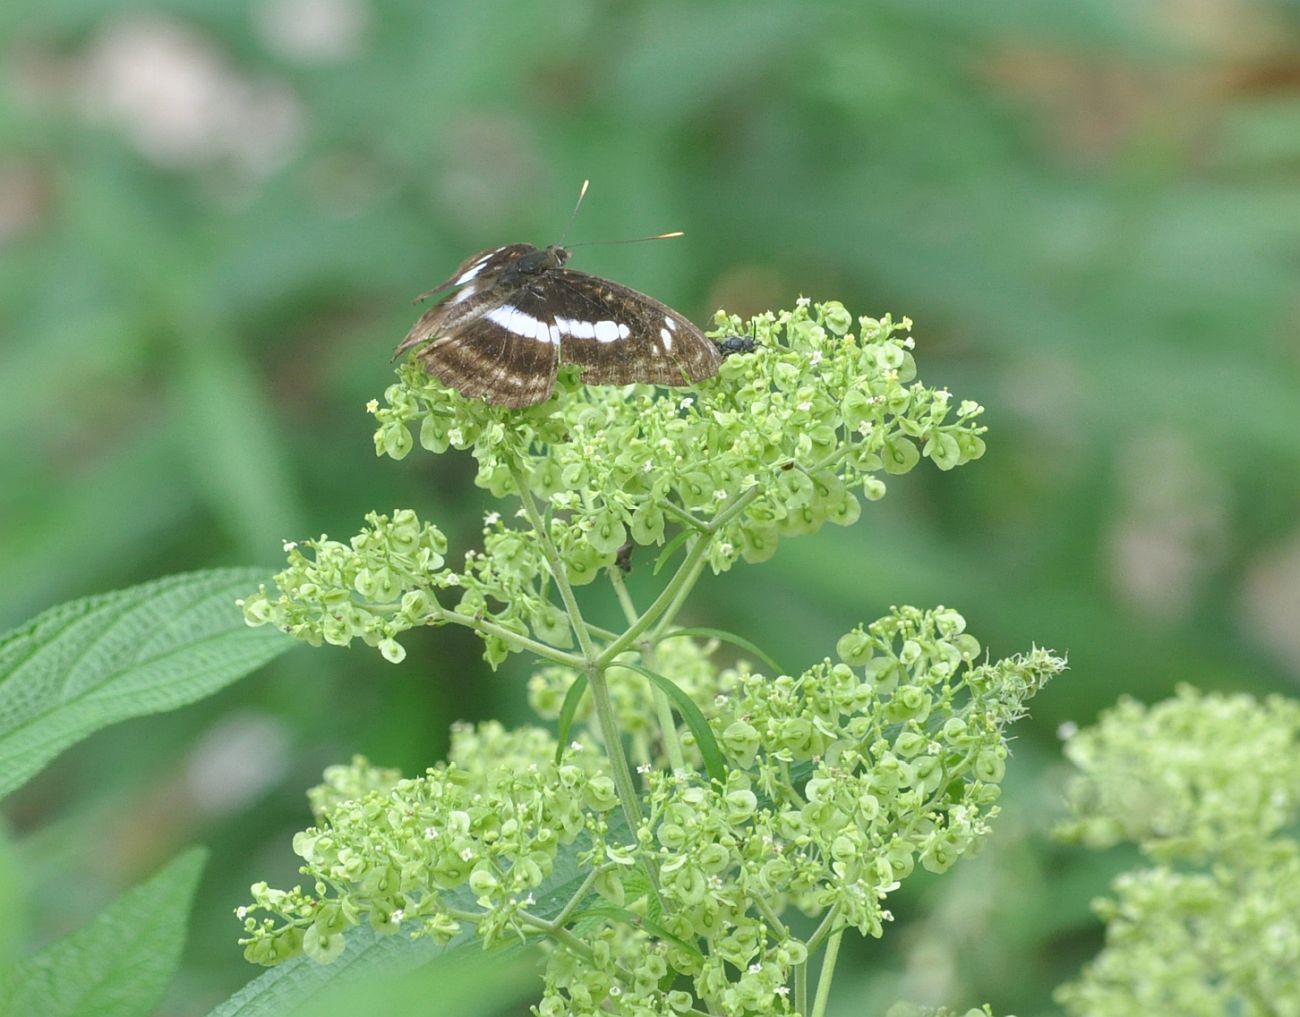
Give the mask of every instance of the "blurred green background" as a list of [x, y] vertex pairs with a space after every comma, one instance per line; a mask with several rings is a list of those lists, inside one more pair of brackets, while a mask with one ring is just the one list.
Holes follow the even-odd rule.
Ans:
[[[1087, 857], [1047, 842], [1061, 776], [1056, 729], [1089, 720], [1121, 694], [1159, 699], [1177, 684], [1294, 692], [1300, 654], [1300, 5], [1237, 0], [781, 3], [435, 3], [410, 0], [176, 0], [139, 7], [88, 0], [11, 0], [0, 9], [0, 628], [59, 601], [177, 571], [233, 563], [279, 564], [282, 538], [354, 533], [366, 509], [412, 506], [450, 533], [453, 548], [473, 546], [485, 502], [465, 457], [375, 459], [365, 404], [389, 383], [389, 354], [417, 313], [407, 302], [473, 251], [506, 242], [555, 242], [584, 177], [593, 187], [569, 240], [618, 239], [684, 228], [683, 241], [579, 250], [573, 265], [643, 288], [695, 317], [787, 307], [801, 294], [914, 318], [922, 378], [987, 405], [989, 455], [952, 475], [925, 468], [900, 479], [854, 528], [786, 543], [772, 563], [705, 581], [686, 618], [754, 637], [785, 662], [819, 660], [841, 632], [899, 602], [955, 605], [995, 655], [1041, 644], [1070, 653], [1072, 668], [1020, 727], [1004, 818], [984, 855], [897, 897], [887, 939], [856, 945], [840, 965], [837, 1014], [879, 1013], [895, 997], [1049, 1014], [1049, 992], [1099, 945], [1086, 904], [1125, 859]], [[213, 847], [182, 975], [165, 1012], [199, 1015], [248, 979], [231, 913], [254, 879], [294, 882], [290, 835], [309, 821], [302, 790], [354, 751], [413, 773], [441, 756], [452, 719], [523, 719], [524, 659], [487, 673], [472, 636], [443, 629], [409, 641], [408, 661], [394, 668], [369, 650], [300, 650], [199, 707], [106, 730], [67, 755], [4, 806], [28, 892], [29, 947], [70, 929], [187, 843]]]

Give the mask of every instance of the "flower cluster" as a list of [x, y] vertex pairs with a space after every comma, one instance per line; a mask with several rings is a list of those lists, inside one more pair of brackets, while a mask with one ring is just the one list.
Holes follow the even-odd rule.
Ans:
[[[559, 720], [567, 745], [539, 727], [508, 731], [495, 724], [455, 728], [449, 761], [409, 781], [360, 759], [328, 771], [311, 798], [316, 825], [293, 840], [310, 889], [257, 886], [242, 913], [247, 958], [268, 965], [300, 953], [328, 963], [358, 925], [422, 938], [541, 939], [550, 953], [538, 1015], [808, 1014], [808, 965], [824, 949], [828, 971], [846, 929], [878, 937], [890, 919], [886, 899], [917, 866], [939, 873], [981, 841], [995, 812], [1007, 754], [1006, 728], [1065, 662], [1045, 651], [989, 662], [955, 610], [902, 608], [839, 639], [835, 655], [791, 676], [742, 638], [712, 631], [704, 643], [674, 620], [701, 571], [768, 559], [782, 539], [857, 520], [862, 500], [882, 497], [885, 476], [907, 472], [924, 457], [946, 471], [983, 454], [981, 407], [916, 382], [909, 320], [854, 318], [840, 304], [800, 301], [794, 310], [742, 322], [719, 314], [716, 334], [753, 334], [755, 350], [727, 357], [716, 378], [667, 396], [645, 386], [583, 387], [565, 370], [553, 399], [517, 412], [462, 398], [408, 363], [373, 411], [377, 452], [401, 459], [414, 447], [469, 450], [478, 462], [476, 483], [519, 508], [485, 518], [482, 549], [466, 552], [462, 569], [448, 567], [443, 534], [408, 510], [367, 517], [367, 529], [346, 544], [324, 538], [289, 546], [288, 568], [242, 604], [249, 624], [272, 623], [311, 643], [365, 641], [396, 662], [405, 655], [397, 637], [415, 625], [462, 624], [479, 634], [491, 664], [524, 649], [548, 662], [529, 682], [529, 699], [543, 719]], [[654, 571], [677, 560], [653, 601], [640, 611], [620, 575], [636, 545], [657, 547]], [[621, 633], [591, 625], [572, 589], [606, 573], [628, 623]], [[720, 638], [738, 643], [758, 659], [721, 670], [711, 659]], [[801, 939], [791, 912], [818, 918], [816, 931]]]
[[1065, 744], [1065, 754], [1080, 772], [1068, 791], [1068, 803], [1075, 818], [1057, 831], [1061, 837], [1101, 848], [1125, 841], [1139, 844], [1145, 854], [1162, 861], [1183, 858], [1193, 861], [1243, 854], [1295, 823], [1300, 813], [1300, 703], [1277, 696], [1261, 703], [1249, 695], [1204, 695], [1184, 685], [1175, 698], [1148, 707], [1129, 698], [1122, 699], [1095, 727], [1075, 734]]
[[[336, 801], [294, 844], [316, 882], [315, 895], [258, 888], [246, 922], [248, 957], [272, 963], [299, 949], [326, 961], [340, 950], [346, 927], [363, 922], [445, 939], [469, 922], [485, 940], [540, 931], [558, 918], [536, 902], [556, 897], [550, 877], [566, 856], [590, 873], [564, 917], [582, 925], [582, 939], [554, 943], [541, 1014], [643, 1013], [686, 1012], [696, 999], [711, 1001], [729, 1013], [786, 1013], [792, 969], [806, 961], [810, 945], [793, 937], [781, 915], [789, 908], [824, 917], [826, 934], [850, 927], [878, 937], [890, 915], [882, 903], [916, 865], [942, 872], [986, 834], [1007, 756], [1005, 727], [1064, 662], [1044, 651], [991, 663], [976, 663], [980, 648], [956, 611], [903, 608], [839, 640], [839, 662], [822, 661], [797, 676], [762, 676], [744, 667], [719, 672], [695, 639], [666, 639], [658, 661], [700, 703], [733, 768], [722, 786], [689, 769], [669, 772], [646, 731], [642, 820], [633, 832], [609, 814], [617, 800], [603, 760], [586, 735], [555, 765], [553, 738], [535, 728], [509, 734], [496, 727], [456, 730], [450, 763], [417, 780], [386, 784], [361, 772], [336, 771], [330, 788], [376, 786], [353, 801]], [[534, 697], [552, 705], [567, 683], [562, 669], [548, 669], [534, 683]], [[623, 711], [653, 715], [646, 683], [629, 681], [622, 689]], [[674, 984], [683, 975], [692, 981], [694, 997]]]
[[1262, 702], [1246, 695], [1204, 694], [1183, 686], [1175, 698], [1150, 707], [1125, 699], [1094, 727], [1070, 737], [1065, 751], [1081, 772], [1068, 796], [1075, 819], [1061, 827], [1061, 836], [1099, 847], [1132, 840], [1154, 864], [1119, 876], [1112, 886], [1113, 897], [1094, 905], [1107, 927], [1107, 946], [1077, 981], [1058, 989], [1057, 998], [1070, 1014], [1230, 1013], [1253, 1017], [1300, 1011], [1300, 843], [1293, 835], [1300, 805], [1300, 703], [1275, 697]]
[[[520, 412], [462, 398], [412, 363], [404, 364], [382, 407], [374, 401], [376, 451], [401, 459], [418, 443], [430, 451], [470, 450], [478, 462], [476, 482], [493, 493], [540, 500], [549, 539], [571, 585], [587, 584], [614, 561], [624, 544], [680, 546], [688, 538], [701, 540], [713, 571], [770, 558], [781, 538], [814, 532], [827, 521], [848, 526], [860, 516], [860, 496], [875, 501], [886, 492], [882, 475], [907, 473], [924, 455], [945, 471], [983, 455], [981, 406], [916, 382], [909, 320], [853, 318], [841, 304], [800, 302], [793, 311], [762, 315], [749, 323], [719, 314], [717, 333], [753, 331], [756, 351], [727, 357], [718, 375], [684, 396], [659, 397], [649, 386], [585, 387], [566, 375], [552, 400]], [[559, 648], [571, 645], [572, 631], [551, 595], [552, 568], [526, 522], [489, 515], [482, 551], [469, 551], [462, 571], [441, 568], [446, 543], [438, 531], [404, 509], [391, 517], [369, 516], [370, 527], [347, 546], [325, 538], [304, 542], [314, 561], [291, 544], [289, 567], [277, 577], [278, 597], [262, 590], [243, 605], [250, 624], [272, 623], [309, 642], [343, 644], [358, 637], [396, 662], [405, 655], [395, 636], [416, 625], [475, 620], [493, 665], [524, 644], [513, 636], [528, 636]], [[435, 592], [460, 588], [455, 613], [440, 608]], [[404, 542], [415, 538], [426, 559], [417, 562]]]
[[[325, 963], [342, 953], [347, 929], [365, 921], [380, 932], [403, 931], [445, 942], [458, 933], [464, 917], [472, 918], [480, 936], [489, 943], [508, 931], [523, 934], [518, 915], [533, 902], [533, 893], [554, 871], [558, 852], [586, 834], [578, 859], [599, 862], [606, 831], [606, 814], [618, 803], [603, 755], [571, 750], [562, 766], [554, 762], [554, 740], [546, 731], [524, 728], [510, 733], [494, 722], [479, 729], [455, 727], [448, 762], [410, 780], [380, 781], [364, 760], [354, 760], [352, 767], [331, 768], [325, 786], [310, 793], [319, 823], [294, 837], [293, 849], [303, 860], [302, 872], [314, 878], [313, 891], [272, 889], [263, 883], [253, 885], [253, 903], [243, 908], [245, 957], [258, 964], [274, 964], [300, 952]], [[354, 798], [337, 798], [339, 788], [378, 785]]]

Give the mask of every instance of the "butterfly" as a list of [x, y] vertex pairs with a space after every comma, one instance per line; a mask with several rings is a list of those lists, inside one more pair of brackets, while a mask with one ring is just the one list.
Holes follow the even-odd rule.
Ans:
[[466, 397], [480, 397], [493, 404], [517, 409], [542, 402], [551, 395], [560, 363], [578, 365], [583, 383], [616, 385], [644, 383], [681, 387], [716, 375], [722, 359], [720, 349], [683, 315], [649, 296], [606, 279], [564, 267], [570, 252], [558, 244], [541, 249], [529, 244], [514, 244], [485, 250], [466, 259], [449, 279], [416, 300], [452, 290], [417, 321], [394, 354], [394, 358], [417, 346], [416, 356], [428, 373]]

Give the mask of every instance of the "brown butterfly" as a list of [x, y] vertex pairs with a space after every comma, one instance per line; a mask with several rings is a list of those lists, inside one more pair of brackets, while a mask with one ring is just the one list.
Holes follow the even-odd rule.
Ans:
[[688, 385], [715, 375], [723, 358], [717, 346], [683, 315], [649, 296], [603, 278], [563, 267], [570, 251], [556, 244], [541, 250], [529, 244], [514, 244], [483, 251], [465, 260], [448, 280], [418, 299], [453, 289], [417, 321], [393, 356], [420, 345], [416, 355], [428, 373], [466, 397], [482, 397], [489, 403], [515, 408], [536, 404], [551, 396], [559, 364], [578, 364], [583, 383]]

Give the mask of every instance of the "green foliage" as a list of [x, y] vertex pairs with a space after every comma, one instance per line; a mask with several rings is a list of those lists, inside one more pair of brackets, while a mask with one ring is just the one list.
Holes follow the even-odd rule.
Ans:
[[86, 926], [0, 972], [0, 1013], [17, 1017], [28, 1015], [47, 1017], [146, 1017], [154, 1013], [179, 963], [186, 936], [191, 901], [207, 855], [202, 850], [192, 850], [181, 855], [147, 881], [124, 894]]
[[265, 573], [252, 569], [223, 569], [170, 577], [127, 590], [75, 601], [50, 609], [22, 627], [0, 637], [0, 796], [19, 787], [59, 752], [106, 725], [129, 718], [171, 710], [207, 696], [261, 666], [291, 645], [274, 633], [250, 631], [229, 608], [231, 596]]
[[1255, 1017], [1300, 1013], [1300, 849], [1295, 833], [1300, 813], [1300, 703], [1275, 697], [1262, 702], [1248, 695], [1203, 694], [1184, 685], [1176, 698], [1147, 707], [1127, 698], [1092, 728], [1071, 736], [1065, 751], [1080, 772], [1068, 795], [1074, 818], [1060, 829], [1062, 836], [1099, 848], [1122, 842], [1135, 842], [1151, 864], [1117, 878], [1110, 898], [1096, 903], [1097, 914], [1107, 922], [1107, 946], [1076, 982], [1062, 987], [1056, 995], [1069, 1014], [1125, 1017], [1161, 1013]]

